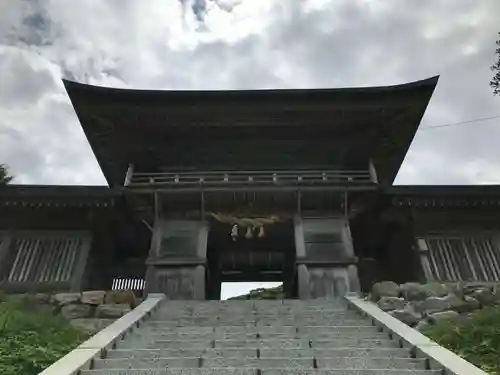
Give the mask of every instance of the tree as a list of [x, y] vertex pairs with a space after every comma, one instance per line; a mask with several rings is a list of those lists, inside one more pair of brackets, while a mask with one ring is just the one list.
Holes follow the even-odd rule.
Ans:
[[490, 68], [495, 72], [496, 70], [496, 73], [490, 83], [490, 85], [493, 89], [494, 94], [496, 95], [500, 95], [500, 32], [499, 35], [499, 40], [496, 41], [497, 48], [496, 51], [497, 59], [498, 59], [494, 65]]
[[5, 185], [9, 183], [13, 178], [13, 176], [10, 176], [7, 168], [4, 164], [0, 164], [0, 185]]

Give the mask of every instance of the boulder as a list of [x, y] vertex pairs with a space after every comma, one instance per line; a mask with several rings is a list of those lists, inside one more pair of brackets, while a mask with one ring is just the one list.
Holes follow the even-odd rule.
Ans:
[[404, 284], [400, 285], [400, 290], [403, 297], [409, 301], [413, 301], [422, 300], [426, 299], [428, 297], [427, 293], [421, 284], [409, 282]]
[[35, 296], [36, 301], [43, 304], [49, 304], [51, 301], [51, 294], [45, 293], [36, 293]]
[[415, 325], [414, 329], [420, 332], [424, 331], [425, 330], [431, 326], [431, 324], [426, 320], [428, 319], [422, 319]]
[[491, 290], [492, 289], [480, 289], [475, 291], [472, 295], [481, 305], [482, 306], [489, 306], [495, 303], [495, 296]]
[[472, 295], [476, 293], [477, 291], [481, 290], [490, 289], [491, 291], [491, 285], [487, 283], [475, 282], [469, 282], [471, 283], [467, 283], [463, 286], [463, 290], [464, 294], [468, 295]]
[[94, 334], [100, 331], [108, 326], [115, 321], [112, 319], [107, 319], [85, 318], [81, 318], [77, 319], [72, 319], [70, 322], [73, 326], [89, 334]]
[[99, 305], [103, 303], [106, 292], [104, 291], [84, 291], [86, 292], [82, 292], [81, 301], [82, 303], [92, 305]]
[[424, 292], [425, 292], [427, 297], [443, 297], [448, 295], [449, 294], [449, 290], [446, 285], [442, 284], [438, 282], [431, 282], [426, 284], [422, 285], [422, 288]]
[[436, 324], [443, 321], [448, 321], [457, 319], [460, 315], [455, 311], [440, 311], [442, 312], [437, 312], [429, 315], [428, 317], [428, 321], [432, 324]]
[[84, 304], [69, 303], [62, 306], [60, 314], [63, 317], [68, 320], [80, 318], [87, 318], [92, 316], [93, 311], [92, 306]]
[[130, 305], [126, 304], [102, 304], [97, 307], [96, 312], [96, 318], [118, 319], [127, 313], [132, 310], [131, 309]]
[[105, 304], [127, 304], [134, 309], [138, 305], [136, 296], [132, 291], [120, 290], [115, 290], [113, 291], [108, 291], [105, 296], [104, 301]]
[[428, 315], [435, 313], [452, 309], [452, 302], [446, 297], [428, 297], [427, 299], [415, 305], [416, 310], [421, 313]]
[[464, 290], [463, 292], [464, 283], [462, 282], [455, 282], [451, 283], [447, 283], [445, 284], [450, 293], [462, 298], [464, 297]]
[[371, 292], [371, 297], [372, 301], [376, 302], [382, 297], [399, 297], [400, 293], [400, 289], [398, 285], [391, 281], [381, 281], [383, 282], [378, 282], [373, 285]]
[[443, 300], [445, 300], [450, 304], [449, 309], [452, 310], [459, 312], [459, 313], [464, 312], [471, 311], [471, 309], [475, 306], [474, 301], [467, 301], [453, 294], [451, 294], [443, 298]]
[[415, 325], [419, 322], [422, 317], [422, 315], [411, 308], [405, 307], [407, 308], [394, 310], [388, 313], [402, 322], [410, 326], [414, 326]]
[[54, 294], [52, 297], [52, 301], [55, 303], [59, 305], [63, 305], [71, 303], [79, 302], [81, 297], [81, 293], [57, 293], [59, 294]]
[[476, 310], [480, 310], [481, 306], [480, 302], [476, 299], [470, 296], [465, 295], [463, 298], [463, 305], [459, 308], [454, 308], [454, 310], [460, 313], [471, 312]]
[[382, 310], [384, 311], [388, 311], [404, 309], [407, 303], [403, 298], [395, 297], [381, 297], [377, 303], [378, 307]]
[[494, 304], [500, 304], [500, 290], [496, 290], [493, 294], [494, 302]]

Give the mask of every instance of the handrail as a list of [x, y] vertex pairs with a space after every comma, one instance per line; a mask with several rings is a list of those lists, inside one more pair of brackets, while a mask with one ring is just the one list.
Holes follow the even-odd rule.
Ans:
[[267, 183], [276, 184], [285, 183], [304, 184], [317, 182], [323, 184], [343, 182], [344, 183], [373, 183], [369, 170], [348, 171], [336, 170], [314, 171], [288, 170], [286, 171], [217, 171], [195, 172], [181, 172], [177, 173], [173, 172], [151, 173], [134, 173], [131, 177], [130, 186], [141, 186], [155, 184], [167, 185], [198, 184], [226, 185], [237, 184], [258, 184]]
[[446, 375], [489, 375], [471, 363], [433, 341], [421, 333], [380, 309], [378, 306], [361, 298], [357, 295], [352, 294], [345, 297], [349, 305], [365, 316], [371, 318], [373, 324], [392, 335], [397, 337], [401, 345], [411, 348], [415, 355], [429, 359], [431, 369], [444, 370]]
[[197, 171], [187, 171], [143, 172], [133, 172], [133, 175], [137, 176], [164, 175], [197, 175], [204, 174], [202, 175], [217, 174], [270, 174], [277, 173], [275, 174], [288, 173], [293, 172], [294, 174], [325, 173], [340, 173], [345, 174], [358, 173], [369, 174], [369, 170], [328, 170], [330, 169], [322, 170], [291, 170], [272, 169], [268, 170], [219, 170]]
[[134, 328], [136, 327], [156, 309], [157, 309], [161, 301], [165, 298], [165, 294], [150, 294], [147, 299], [134, 309], [111, 324], [83, 343], [75, 349], [41, 372], [37, 375], [76, 375], [82, 370], [88, 370], [92, 364], [93, 360], [100, 358], [105, 351], [113, 347], [116, 342], [120, 340]]

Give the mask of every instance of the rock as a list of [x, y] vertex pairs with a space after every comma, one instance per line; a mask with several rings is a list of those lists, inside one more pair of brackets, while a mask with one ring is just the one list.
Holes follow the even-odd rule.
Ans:
[[449, 291], [446, 285], [442, 284], [438, 282], [432, 282], [422, 285], [422, 288], [424, 292], [425, 292], [427, 297], [443, 297], [448, 295]]
[[104, 304], [127, 304], [131, 307], [134, 308], [138, 305], [136, 296], [133, 292], [124, 290], [125, 291], [117, 290], [112, 291], [108, 291], [104, 299]]
[[381, 310], [386, 311], [404, 309], [407, 303], [403, 298], [395, 297], [381, 297], [377, 303], [378, 306]]
[[59, 294], [54, 294], [52, 297], [52, 301], [60, 305], [63, 305], [71, 303], [79, 302], [81, 297], [81, 293], [57, 293]]
[[494, 300], [494, 304], [500, 304], [500, 290], [495, 292], [494, 291], [493, 296]]
[[127, 304], [102, 304], [97, 307], [96, 312], [96, 318], [106, 318], [115, 319], [119, 318], [127, 313], [131, 311], [131, 307]]
[[422, 300], [426, 299], [428, 297], [427, 293], [421, 284], [409, 282], [404, 284], [400, 285], [400, 290], [403, 297], [409, 301], [413, 301]]
[[451, 309], [452, 307], [451, 303], [447, 297], [430, 297], [416, 305], [416, 310], [427, 315]]
[[476, 291], [472, 294], [475, 299], [482, 305], [480, 306], [489, 306], [495, 303], [495, 296], [491, 290], [489, 289], [481, 289]]
[[72, 319], [70, 322], [73, 326], [81, 330], [90, 334], [94, 334], [100, 331], [108, 326], [114, 322], [114, 319], [109, 319], [82, 318], [78, 319]]
[[382, 297], [397, 297], [400, 295], [400, 291], [399, 286], [395, 283], [391, 281], [381, 281], [383, 282], [378, 282], [373, 285], [371, 292], [371, 297], [372, 301], [376, 302]]
[[468, 304], [465, 300], [453, 294], [452, 294], [442, 298], [447, 301], [450, 305], [450, 309], [459, 312], [464, 312], [469, 311], [472, 305], [473, 304]]
[[417, 312], [412, 309], [407, 307], [407, 308], [395, 310], [394, 310], [388, 313], [402, 322], [410, 326], [413, 326], [418, 323], [422, 316], [421, 314]]
[[431, 326], [431, 324], [426, 320], [428, 319], [422, 319], [415, 325], [414, 329], [420, 332], [424, 331], [425, 330]]
[[51, 294], [45, 293], [36, 293], [35, 296], [36, 301], [43, 304], [49, 304], [51, 301]]
[[481, 306], [480, 302], [476, 299], [470, 296], [464, 296], [463, 299], [463, 305], [459, 309], [455, 308], [454, 310], [460, 313], [471, 312], [476, 310], [480, 310]]
[[81, 300], [82, 303], [93, 305], [99, 305], [103, 303], [106, 292], [104, 291], [86, 291], [82, 293]]
[[429, 314], [428, 321], [432, 324], [436, 324], [440, 322], [453, 320], [459, 317], [459, 314], [455, 311], [443, 311], [441, 312], [437, 312], [430, 315]]
[[462, 282], [454, 282], [452, 283], [447, 283], [445, 284], [450, 293], [455, 295], [459, 297], [459, 298], [463, 298], [464, 296], [464, 290], [463, 292], [464, 283]]
[[467, 283], [463, 286], [463, 290], [464, 294], [468, 295], [472, 295], [476, 292], [480, 290], [491, 290], [491, 285], [486, 283], [476, 282], [470, 282], [472, 283]]
[[61, 309], [61, 316], [68, 320], [72, 319], [83, 318], [87, 318], [92, 316], [93, 309], [90, 305], [70, 303], [71, 304], [65, 304]]

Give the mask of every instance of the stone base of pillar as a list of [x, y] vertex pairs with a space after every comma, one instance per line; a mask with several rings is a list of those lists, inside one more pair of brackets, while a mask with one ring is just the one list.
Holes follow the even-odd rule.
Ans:
[[146, 275], [146, 294], [153, 293], [165, 293], [166, 299], [175, 300], [205, 300], [205, 265], [173, 266], [164, 266], [150, 265], [147, 270]]
[[355, 292], [359, 292], [359, 280], [357, 274], [357, 266], [353, 264], [346, 266], [320, 266], [300, 264], [297, 269], [298, 273], [298, 290], [300, 299], [330, 298], [341, 297], [349, 293]]

